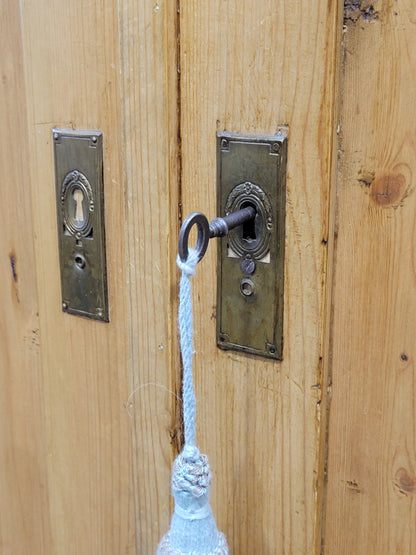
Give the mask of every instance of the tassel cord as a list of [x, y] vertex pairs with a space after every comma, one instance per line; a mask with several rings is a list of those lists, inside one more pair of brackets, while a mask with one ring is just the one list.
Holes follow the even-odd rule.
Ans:
[[189, 249], [188, 259], [184, 263], [178, 256], [177, 263], [182, 272], [180, 280], [179, 307], [179, 322], [180, 340], [183, 368], [183, 409], [185, 440], [185, 445], [189, 447], [195, 447], [196, 435], [196, 402], [193, 379], [192, 367], [193, 345], [193, 322], [192, 299], [191, 276], [195, 275], [196, 266], [199, 261], [199, 257], [197, 251], [193, 249]]
[[179, 306], [179, 320], [180, 342], [183, 366], [183, 405], [185, 445], [182, 451], [174, 461], [172, 475], [172, 489], [175, 500], [175, 508], [169, 532], [163, 537], [158, 547], [157, 555], [229, 555], [225, 535], [218, 531], [209, 502], [211, 475], [206, 455], [201, 454], [195, 444], [196, 430], [196, 403], [192, 372], [193, 337], [192, 297], [190, 277], [194, 275], [199, 256], [195, 250], [190, 249], [187, 259], [184, 263], [178, 255], [177, 263], [182, 272], [180, 281]]

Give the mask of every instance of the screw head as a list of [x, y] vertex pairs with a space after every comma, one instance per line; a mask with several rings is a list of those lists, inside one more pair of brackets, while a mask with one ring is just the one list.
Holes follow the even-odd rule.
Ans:
[[68, 305], [67, 302], [63, 301], [65, 302], [62, 302], [62, 306], [63, 310], [67, 310], [68, 309]]
[[92, 140], [93, 143], [96, 143], [97, 141], [97, 137], [96, 136], [92, 136], [91, 140]]
[[276, 142], [272, 144], [272, 150], [274, 153], [278, 153], [280, 150], [280, 143]]
[[221, 148], [224, 149], [228, 149], [229, 145], [229, 141], [227, 139], [223, 138], [221, 140]]
[[241, 269], [244, 274], [251, 275], [253, 274], [256, 268], [256, 265], [254, 261], [250, 258], [246, 258], [242, 261], [241, 265]]

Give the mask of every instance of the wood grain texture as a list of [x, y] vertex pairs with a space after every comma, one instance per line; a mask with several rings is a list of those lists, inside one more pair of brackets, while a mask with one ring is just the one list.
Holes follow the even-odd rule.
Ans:
[[126, 236], [130, 322], [130, 356], [133, 394], [130, 398], [130, 409], [133, 418], [134, 464], [134, 480], [136, 507], [137, 553], [153, 554], [162, 536], [169, 528], [172, 503], [170, 488], [171, 465], [180, 435], [180, 411], [176, 411], [175, 385], [180, 373], [177, 350], [176, 317], [176, 243], [178, 223], [178, 150], [177, 131], [178, 127], [177, 98], [177, 13], [174, 1], [144, 1], [126, 2], [120, 14], [121, 73], [121, 98], [123, 129], [123, 162], [126, 197]]
[[416, 441], [415, 340], [416, 318], [415, 259], [415, 211], [414, 178], [416, 171], [416, 139], [414, 122], [416, 101], [416, 7], [412, 1], [400, 0], [394, 2], [380, 1], [372, 3], [372, 10], [348, 10], [345, 24], [345, 64], [338, 191], [337, 228], [332, 345], [332, 399], [330, 415], [327, 500], [324, 553], [389, 554], [393, 553], [410, 554], [416, 552]]
[[209, 456], [214, 475], [212, 502], [219, 527], [226, 533], [233, 554], [313, 553], [320, 538], [320, 490], [323, 459], [321, 398], [325, 382], [325, 358], [324, 323], [326, 311], [326, 279], [334, 123], [334, 101], [340, 2], [300, 2], [208, 1], [181, 2], [180, 32], [182, 185], [184, 214], [201, 209], [211, 220], [216, 214], [216, 131], [275, 134], [279, 125], [288, 124], [290, 129], [287, 182], [284, 342], [284, 361], [280, 363], [218, 350], [215, 345], [215, 246], [211, 245], [194, 278], [197, 417], [199, 446]]
[[1, 192], [0, 215], [1, 227], [0, 258], [1, 309], [0, 328], [0, 552], [5, 555], [20, 553], [52, 553], [52, 547], [48, 494], [47, 449], [44, 418], [43, 387], [33, 233], [30, 189], [31, 181], [27, 173], [28, 145], [25, 90], [19, 4], [11, 0], [0, 4], [0, 18], [2, 22], [2, 31], [0, 35], [0, 95], [1, 99], [0, 108], [0, 188]]
[[[171, 505], [169, 480], [172, 457], [180, 437], [180, 419], [175, 392], [179, 371], [174, 313], [176, 302], [174, 267], [178, 221], [178, 163], [177, 12], [175, 3], [141, 1], [105, 2], [72, 0], [63, 4], [29, 0], [19, 3], [3, 3], [0, 11], [8, 32], [2, 35], [2, 90], [5, 100], [1, 105], [2, 219], [7, 230], [2, 243], [2, 290], [0, 298], [6, 316], [1, 321], [1, 473], [1, 502], [0, 544], [2, 553], [153, 553], [161, 536], [168, 529]], [[102, 129], [104, 137], [104, 179], [110, 321], [109, 325], [68, 315], [61, 312], [51, 128]]]
[[[31, 543], [31, 553], [132, 553], [136, 552], [135, 541], [131, 421], [125, 406], [130, 390], [127, 288], [124, 205], [121, 137], [118, 2], [86, 2], [74, 0], [63, 3], [21, 1], [24, 62], [28, 112], [29, 159], [26, 169], [30, 179], [33, 211], [33, 232], [35, 245], [41, 344], [42, 383], [47, 440], [48, 498], [52, 540], [50, 548], [44, 551]], [[50, 129], [55, 126], [63, 128], [100, 129], [104, 135], [104, 175], [110, 318], [109, 325], [64, 314], [61, 309], [55, 206], [53, 155]], [[40, 506], [39, 512], [47, 511], [47, 506]]]

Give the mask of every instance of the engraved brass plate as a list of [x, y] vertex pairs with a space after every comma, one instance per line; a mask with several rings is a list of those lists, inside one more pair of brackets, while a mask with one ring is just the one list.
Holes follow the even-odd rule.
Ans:
[[105, 249], [103, 181], [103, 152], [102, 133], [98, 131], [78, 131], [53, 129], [53, 136], [55, 167], [55, 179], [62, 302], [62, 309], [66, 312], [107, 322], [109, 322]]
[[274, 136], [253, 136], [219, 133], [217, 137], [217, 167], [218, 215], [225, 215], [250, 205], [256, 208], [255, 220], [231, 230], [228, 235], [218, 241], [217, 327], [217, 345], [223, 349], [231, 349], [281, 360], [283, 352], [283, 299], [284, 277], [285, 222], [287, 136], [284, 130]]

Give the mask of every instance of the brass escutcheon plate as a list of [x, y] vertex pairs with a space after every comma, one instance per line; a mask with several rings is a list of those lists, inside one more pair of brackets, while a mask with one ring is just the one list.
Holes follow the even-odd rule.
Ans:
[[217, 213], [222, 216], [250, 205], [256, 208], [255, 220], [232, 230], [218, 242], [217, 309], [217, 345], [223, 349], [230, 349], [280, 360], [283, 355], [283, 309], [285, 230], [286, 176], [287, 144], [287, 128], [282, 128], [278, 134], [272, 136], [231, 134], [226, 132], [217, 134]]
[[103, 140], [102, 133], [98, 131], [80, 131], [52, 129], [53, 137], [55, 168], [55, 182], [62, 302], [62, 311], [69, 313], [106, 322], [109, 322], [105, 246], [103, 179]]

